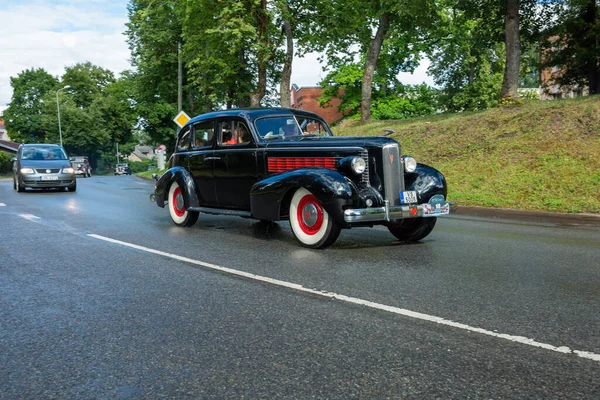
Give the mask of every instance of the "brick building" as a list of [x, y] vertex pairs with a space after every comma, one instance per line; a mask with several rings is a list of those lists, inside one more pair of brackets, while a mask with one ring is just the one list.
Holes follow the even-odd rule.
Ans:
[[320, 107], [319, 98], [323, 92], [323, 88], [319, 87], [299, 87], [295, 84], [293, 84], [291, 90], [291, 107], [294, 108], [312, 112], [320, 116], [329, 124], [339, 121], [345, 115], [337, 109], [341, 102], [338, 98], [333, 98], [326, 107]]
[[[544, 69], [540, 71], [540, 98], [543, 100], [548, 100], [564, 98], [572, 98], [589, 95], [589, 88], [586, 86], [562, 86], [557, 84], [556, 81], [564, 72], [562, 66], [556, 66]], [[554, 36], [549, 39], [552, 43], [557, 43], [559, 39], [559, 36]], [[541, 59], [545, 59], [545, 50], [540, 55]]]

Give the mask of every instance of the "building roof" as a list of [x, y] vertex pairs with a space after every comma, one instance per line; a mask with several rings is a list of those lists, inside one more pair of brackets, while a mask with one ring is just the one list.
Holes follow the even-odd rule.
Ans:
[[4, 140], [0, 140], [0, 150], [7, 151], [12, 153], [16, 153], [18, 149], [19, 145], [19, 143]]

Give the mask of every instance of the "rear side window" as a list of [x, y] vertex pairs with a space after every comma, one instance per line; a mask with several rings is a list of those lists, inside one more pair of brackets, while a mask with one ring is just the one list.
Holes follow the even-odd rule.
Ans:
[[220, 124], [220, 144], [224, 146], [239, 145], [249, 143], [251, 140], [251, 136], [250, 131], [247, 126], [243, 121], [237, 120], [230, 120], [228, 121], [222, 121]]
[[179, 135], [179, 137], [177, 145], [177, 150], [180, 151], [186, 151], [190, 149], [191, 141], [191, 131], [190, 126], [185, 126]]
[[194, 125], [194, 141], [192, 147], [195, 148], [200, 148], [210, 146], [212, 145], [214, 137], [214, 121], [204, 121]]

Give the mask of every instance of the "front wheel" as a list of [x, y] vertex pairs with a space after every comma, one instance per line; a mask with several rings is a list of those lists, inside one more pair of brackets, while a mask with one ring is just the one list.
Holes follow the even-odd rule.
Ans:
[[20, 184], [18, 178], [14, 181], [14, 189], [18, 192], [24, 192], [25, 190], [25, 188], [21, 185]]
[[388, 229], [397, 239], [408, 242], [413, 242], [421, 240], [430, 234], [436, 224], [437, 218], [435, 217], [428, 217], [424, 218], [420, 218], [408, 219], [393, 223], [388, 224]]
[[294, 194], [291, 201], [289, 213], [290, 225], [293, 233], [297, 240], [304, 246], [310, 248], [325, 248], [333, 244], [337, 239], [341, 230], [340, 225], [330, 217], [314, 195], [304, 188], [300, 188]]
[[179, 226], [183, 226], [187, 227], [195, 224], [199, 216], [199, 212], [185, 210], [183, 194], [179, 185], [177, 182], [173, 182], [169, 190], [168, 205], [170, 215], [174, 223]]

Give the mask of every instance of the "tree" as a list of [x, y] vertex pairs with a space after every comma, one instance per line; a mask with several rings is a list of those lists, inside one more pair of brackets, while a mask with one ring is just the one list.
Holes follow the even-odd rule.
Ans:
[[[133, 105], [140, 120], [139, 125], [146, 130], [155, 143], [174, 144], [176, 129], [173, 119], [177, 113], [178, 92], [177, 88], [179, 59], [185, 55], [179, 53], [182, 43], [182, 31], [183, 19], [186, 3], [173, 0], [156, 1], [150, 0], [131, 0], [128, 6], [129, 20], [125, 34], [132, 54], [132, 63], [136, 68], [136, 72], [129, 74], [127, 78], [131, 83]], [[192, 93], [187, 76], [188, 70], [184, 59], [182, 71], [183, 98], [188, 99], [184, 109], [193, 117], [196, 100]]]
[[519, 0], [506, 0], [505, 21], [505, 36], [506, 58], [502, 88], [500, 94], [499, 100], [501, 104], [507, 102], [511, 103], [518, 100], [519, 96], [517, 91], [519, 83], [520, 61], [520, 47], [519, 22]]
[[58, 89], [58, 79], [49, 74], [45, 70], [41, 69], [32, 69], [23, 71], [15, 78], [11, 77], [11, 85], [13, 89], [13, 93], [11, 101], [4, 113], [4, 117], [7, 129], [10, 133], [12, 140], [16, 142], [31, 142], [35, 143], [44, 142], [48, 132], [47, 128], [44, 124], [44, 106], [46, 102], [55, 109], [54, 116], [56, 119], [56, 101], [53, 93]]
[[426, 28], [437, 21], [437, 2], [432, 0], [424, 2], [398, 1], [368, 1], [350, 0], [343, 2], [332, 0], [306, 0], [306, 7], [313, 22], [309, 29], [313, 35], [305, 39], [313, 49], [325, 52], [329, 68], [334, 69], [360, 60], [363, 64], [363, 71], [361, 95], [361, 120], [368, 120], [371, 116], [370, 112], [372, 97], [374, 86], [374, 75], [382, 56], [394, 59], [395, 63], [389, 64], [395, 74], [403, 70], [410, 70], [419, 57], [424, 45], [423, 37]]
[[102, 95], [104, 91], [108, 86], [116, 81], [113, 72], [92, 64], [89, 62], [79, 63], [71, 67], [66, 68], [62, 78], [63, 84], [70, 86], [69, 90], [77, 107], [88, 107], [94, 102], [96, 98]]
[[560, 73], [555, 76], [555, 83], [564, 86], [588, 86], [590, 94], [600, 94], [600, 6], [596, 0], [568, 0], [563, 2], [558, 2], [554, 5], [555, 23], [544, 32], [545, 37], [542, 43], [542, 66], [546, 68], [561, 67]]

